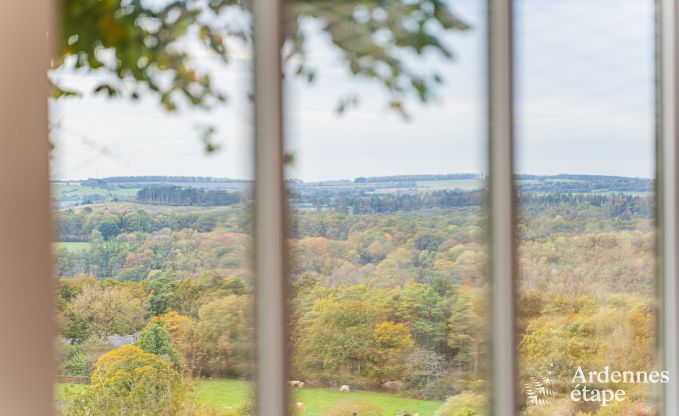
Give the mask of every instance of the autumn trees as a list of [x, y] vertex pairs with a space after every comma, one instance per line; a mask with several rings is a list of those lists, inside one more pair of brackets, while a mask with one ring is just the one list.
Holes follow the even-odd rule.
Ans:
[[312, 321], [302, 329], [302, 335], [298, 342], [299, 354], [302, 362], [300, 372], [325, 384], [335, 384], [339, 380], [356, 384], [367, 384], [374, 387], [390, 379], [385, 376], [396, 378], [402, 374], [397, 367], [401, 365], [406, 354], [413, 345], [413, 341], [404, 325], [388, 321], [383, 311], [377, 306], [358, 300], [348, 300], [334, 301], [329, 299], [317, 301], [309, 315], [314, 315]]
[[233, 205], [239, 203], [241, 199], [239, 194], [222, 190], [207, 190], [203, 188], [193, 187], [188, 187], [184, 188], [177, 186], [154, 186], [143, 188], [137, 192], [136, 201], [146, 203], [152, 203], [166, 205], [201, 206], [222, 206]]
[[169, 271], [144, 283], [123, 283], [111, 281], [99, 281], [92, 278], [82, 277], [59, 280], [59, 319], [65, 344], [63, 348], [63, 371], [70, 375], [89, 375], [93, 362], [106, 348], [96, 348], [103, 344], [111, 348], [107, 338], [116, 335], [133, 336], [141, 350], [166, 358], [175, 369], [193, 375], [244, 377], [250, 375], [253, 358], [252, 346], [254, 329], [252, 297], [248, 286], [237, 280], [213, 275], [198, 279], [178, 279]]
[[138, 288], [118, 285], [108, 285], [95, 282], [89, 282], [81, 286], [81, 292], [73, 298], [64, 309], [63, 313], [66, 319], [65, 335], [76, 340], [84, 340], [94, 336], [99, 337], [116, 334], [130, 334], [139, 331], [144, 325], [149, 313], [149, 305], [146, 294]]
[[[411, 395], [435, 399], [443, 398], [459, 387], [453, 387], [453, 374], [462, 371], [470, 373], [468, 382], [472, 383], [482, 374], [487, 337], [483, 330], [485, 311], [481, 310], [485, 305], [477, 300], [478, 308], [455, 312], [454, 305], [470, 298], [469, 289], [448, 285], [440, 293], [429, 285], [412, 283], [402, 288], [371, 288], [364, 285], [341, 286], [336, 288], [323, 287], [306, 274], [295, 289], [292, 307], [291, 333], [293, 349], [293, 370], [296, 377], [323, 385], [335, 385], [341, 381], [371, 388], [378, 388], [386, 381], [400, 380]], [[470, 336], [466, 339], [461, 333], [463, 320], [474, 322], [476, 326], [469, 328]], [[481, 297], [481, 292], [475, 292], [474, 300]]]
[[[357, 388], [381, 389], [384, 382], [397, 381], [403, 396], [442, 400], [453, 394], [483, 403], [488, 374], [488, 273], [484, 221], [478, 206], [376, 215], [359, 215], [336, 212], [297, 212], [290, 229], [291, 279], [289, 328], [293, 377], [316, 386], [333, 386], [348, 383]], [[92, 274], [109, 266], [106, 276], [61, 276], [57, 285], [59, 317], [64, 342], [61, 371], [73, 375], [93, 375], [98, 358], [115, 348], [106, 339], [112, 334], [137, 336], [136, 347], [163, 360], [182, 377], [252, 378], [254, 359], [253, 289], [256, 279], [250, 270], [250, 242], [246, 213], [220, 211], [220, 218], [205, 230], [198, 227], [203, 213], [66, 212], [70, 231], [92, 229], [86, 252], [64, 260], [63, 269], [82, 270]], [[552, 365], [561, 370], [578, 364], [600, 366], [604, 363], [632, 369], [648, 368], [654, 361], [653, 350], [655, 339], [654, 235], [651, 221], [644, 213], [628, 210], [629, 216], [610, 218], [609, 207], [574, 204], [566, 199], [559, 201], [542, 200], [528, 207], [519, 222], [521, 240], [518, 262], [520, 276], [517, 307], [518, 350], [523, 378]], [[484, 406], [460, 406], [459, 399], [449, 399], [441, 415], [483, 415]], [[116, 222], [120, 233], [108, 239], [99, 231], [100, 223]]]
[[89, 386], [75, 397], [65, 408], [63, 414], [67, 416], [81, 416], [96, 415], [111, 416], [141, 414], [152, 416], [160, 416], [170, 414], [179, 414], [184, 397], [179, 373], [173, 369], [170, 364], [157, 356], [132, 345], [127, 345], [111, 351], [101, 356], [97, 362]]

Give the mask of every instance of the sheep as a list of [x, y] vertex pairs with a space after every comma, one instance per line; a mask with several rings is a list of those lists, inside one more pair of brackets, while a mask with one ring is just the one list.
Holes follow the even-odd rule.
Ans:
[[350, 386], [348, 385], [341, 385], [339, 391], [342, 392], [350, 392]]
[[304, 388], [305, 383], [303, 382], [298, 382], [300, 383], [296, 386], [301, 389]]
[[400, 381], [396, 380], [397, 381], [388, 381], [382, 384], [382, 388], [387, 391], [393, 392], [397, 392], [402, 390], [404, 386], [404, 383]]
[[305, 408], [303, 403], [301, 402], [296, 402], [296, 409], [299, 411], [304, 411]]
[[294, 381], [289, 381], [288, 384], [293, 387], [299, 387], [301, 382], [303, 385], [303, 382], [296, 380], [292, 380]]

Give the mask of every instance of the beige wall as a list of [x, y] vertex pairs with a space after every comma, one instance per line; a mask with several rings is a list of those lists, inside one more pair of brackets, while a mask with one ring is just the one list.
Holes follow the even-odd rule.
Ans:
[[52, 321], [52, 284], [50, 244], [52, 233], [48, 177], [47, 111], [46, 90], [46, 68], [48, 60], [48, 43], [47, 34], [50, 0], [3, 0], [0, 15], [0, 415], [43, 416], [52, 413], [53, 328]]

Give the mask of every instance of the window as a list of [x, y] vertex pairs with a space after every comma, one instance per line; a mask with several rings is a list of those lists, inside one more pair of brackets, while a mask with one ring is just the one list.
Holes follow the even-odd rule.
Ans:
[[[55, 389], [56, 409], [62, 414], [222, 414], [230, 410], [244, 414], [254, 407], [251, 393], [255, 376], [255, 302], [252, 251], [253, 162], [252, 117], [252, 43], [249, 36], [249, 12], [237, 4], [215, 11], [204, 4], [164, 3], [154, 9], [97, 2], [65, 2], [61, 28], [67, 43], [49, 73], [50, 82], [64, 94], [49, 101], [53, 206], [57, 228], [55, 248], [57, 284], [57, 373]], [[73, 25], [84, 13], [88, 19], [117, 19], [109, 29]], [[142, 48], [123, 46], [132, 39], [145, 42]], [[225, 24], [232, 32], [222, 38]], [[177, 27], [188, 21], [186, 33]]]
[[[416, 45], [398, 47], [400, 31], [417, 31], [416, 19], [427, 10], [409, 10], [386, 4], [316, 1], [290, 7], [288, 22], [292, 35], [314, 40], [304, 45], [303, 55], [290, 59], [285, 66], [286, 183], [289, 194], [290, 238], [289, 276], [292, 283], [289, 324], [291, 379], [295, 386], [291, 400], [304, 413], [337, 414], [453, 414], [462, 406], [470, 412], [486, 412], [489, 406], [488, 300], [489, 292], [486, 204], [484, 66], [486, 4], [474, 0], [440, 6], [460, 23], [446, 33], [442, 26], [450, 20], [429, 18], [427, 24], [446, 50], [444, 54], [429, 46], [418, 55]], [[303, 8], [318, 18], [296, 18], [296, 7]], [[293, 76], [300, 68], [313, 74], [313, 80]], [[369, 48], [383, 50], [399, 62], [394, 63]], [[318, 393], [327, 397], [322, 405], [313, 400]], [[361, 30], [374, 26], [381, 37]]]
[[[658, 311], [655, 216], [655, 142], [654, 3], [650, 1], [615, 2], [539, 2], [527, 0], [515, 2], [516, 76], [516, 165], [518, 197], [517, 351], [520, 385], [525, 388], [526, 415], [534, 408], [547, 409], [551, 414], [593, 411], [594, 403], [568, 397], [574, 388], [623, 389], [627, 398], [621, 402], [613, 400], [595, 414], [607, 411], [657, 414], [659, 385], [611, 382], [602, 377], [593, 384], [572, 381], [578, 368], [588, 371], [630, 371], [641, 373], [657, 370], [657, 327]], [[555, 382], [547, 386], [545, 379]]]

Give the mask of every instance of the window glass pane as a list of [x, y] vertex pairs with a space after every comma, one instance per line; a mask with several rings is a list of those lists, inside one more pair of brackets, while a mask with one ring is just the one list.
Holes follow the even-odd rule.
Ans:
[[471, 0], [452, 2], [425, 1], [359, 2], [318, 1], [292, 4], [288, 21], [292, 39], [286, 46], [287, 170], [289, 194], [292, 297], [290, 323], [293, 405], [308, 415], [399, 414], [441, 415], [484, 414], [487, 410], [488, 357], [487, 352], [488, 273], [485, 222], [483, 212], [485, 180], [485, 3]]
[[250, 15], [246, 9], [231, 2], [179, 2], [108, 2], [71, 0], [60, 3], [60, 47], [49, 76], [55, 87], [55, 98], [50, 100], [54, 210], [59, 224], [54, 247], [57, 259], [58, 339], [59, 362], [56, 392], [57, 407], [67, 415], [191, 415], [249, 411], [254, 362], [254, 320], [251, 260], [250, 218], [252, 167]]
[[[520, 203], [518, 226], [519, 247], [518, 350], [525, 415], [591, 415], [654, 414], [657, 391], [663, 382], [653, 383], [656, 366], [656, 275], [654, 215], [654, 2], [642, 0], [554, 1], [519, 0], [515, 2], [516, 74], [517, 183]], [[611, 399], [610, 392], [619, 392], [617, 399]], [[597, 372], [590, 381], [590, 371]]]

